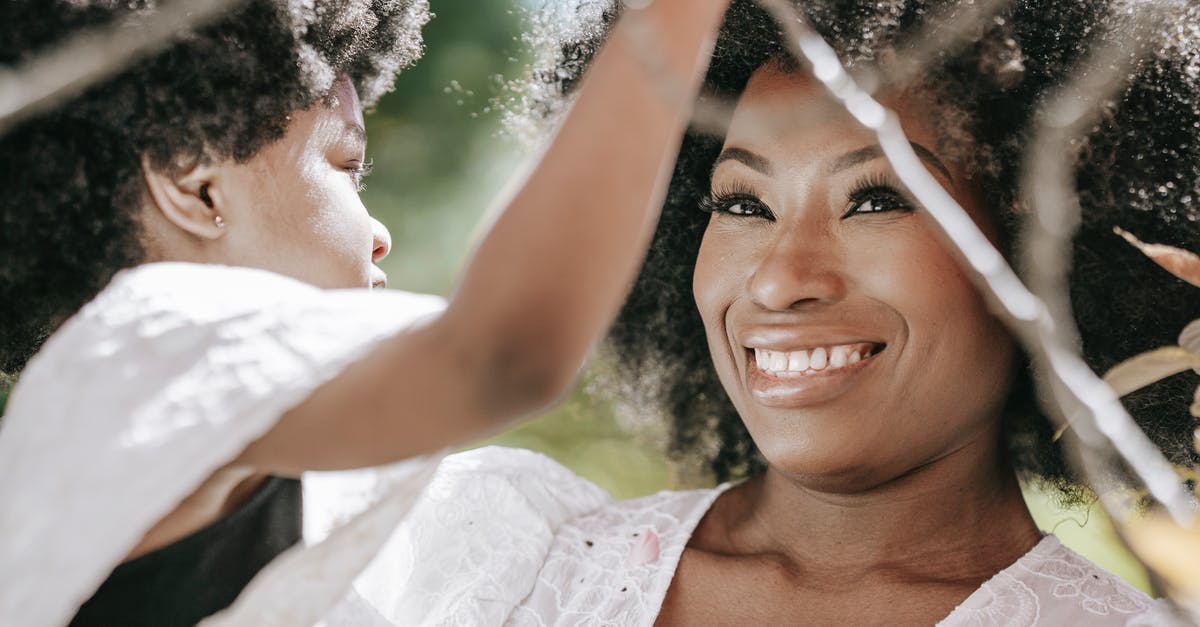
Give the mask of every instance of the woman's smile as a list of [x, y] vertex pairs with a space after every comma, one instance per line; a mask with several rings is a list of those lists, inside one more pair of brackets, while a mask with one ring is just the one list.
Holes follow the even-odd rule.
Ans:
[[828, 403], [853, 390], [867, 376], [879, 368], [873, 368], [887, 344], [864, 333], [849, 330], [815, 329], [811, 327], [757, 327], [738, 334], [745, 356], [743, 367], [744, 384], [753, 398], [766, 407], [795, 409]]

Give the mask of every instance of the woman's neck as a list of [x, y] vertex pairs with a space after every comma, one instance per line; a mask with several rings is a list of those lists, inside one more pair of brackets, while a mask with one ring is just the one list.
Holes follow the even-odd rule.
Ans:
[[956, 581], [981, 583], [1019, 558], [1040, 540], [1040, 534], [1024, 503], [1017, 480], [1000, 453], [999, 445], [975, 442], [895, 478], [853, 493], [824, 491], [772, 469], [721, 497], [693, 540], [696, 547], [732, 555], [772, 555], [785, 561], [794, 572], [819, 574], [826, 585], [841, 580], [850, 585], [862, 585], [865, 579], [883, 577], [893, 581]]

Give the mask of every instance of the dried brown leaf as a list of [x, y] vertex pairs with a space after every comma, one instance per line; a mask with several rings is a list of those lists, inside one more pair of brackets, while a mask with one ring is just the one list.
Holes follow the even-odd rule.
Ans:
[[1139, 355], [1120, 363], [1105, 374], [1104, 379], [1114, 390], [1118, 396], [1123, 396], [1162, 379], [1192, 368], [1200, 368], [1200, 356], [1178, 346], [1159, 348]]
[[1114, 231], [1162, 267], [1175, 276], [1195, 286], [1200, 288], [1200, 255], [1175, 247], [1158, 244], [1148, 244], [1141, 241], [1137, 237], [1118, 227], [1114, 227]]
[[1200, 318], [1188, 324], [1181, 333], [1179, 337], [1179, 346], [1196, 354], [1200, 354]]

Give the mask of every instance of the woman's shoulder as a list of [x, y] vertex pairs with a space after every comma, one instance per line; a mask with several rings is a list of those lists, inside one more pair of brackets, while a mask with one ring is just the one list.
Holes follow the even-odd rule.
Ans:
[[551, 527], [556, 527], [569, 520], [613, 502], [605, 491], [544, 454], [529, 450], [496, 446], [488, 446], [448, 456], [442, 463], [426, 491], [423, 500], [426, 505], [442, 509], [447, 507], [464, 508], [464, 513], [474, 510], [494, 516], [511, 506], [513, 515], [534, 515]]
[[694, 530], [717, 496], [726, 489], [727, 485], [716, 488], [682, 491], [665, 491], [642, 498], [611, 503], [566, 521], [558, 530], [533, 588], [514, 611], [511, 623], [515, 625], [573, 624], [645, 624], [657, 615], [684, 550]]
[[355, 582], [356, 591], [381, 614], [396, 624], [417, 625], [452, 623], [499, 625], [530, 590], [560, 527], [568, 521], [613, 503], [605, 491], [544, 455], [521, 449], [486, 447], [446, 457], [402, 525], [364, 575]]
[[518, 449], [487, 447], [447, 457], [392, 541], [355, 585], [357, 593], [392, 623], [409, 625], [458, 624], [549, 624], [569, 618], [600, 617], [604, 624], [629, 624], [625, 619], [657, 608], [659, 603], [646, 603], [662, 588], [663, 593], [696, 520], [706, 509], [716, 491], [667, 492], [628, 501], [615, 501], [599, 487], [542, 454]]
[[[604, 550], [647, 545], [645, 539], [679, 538], [685, 541], [698, 521], [721, 490], [663, 491], [645, 497], [616, 501], [601, 488], [545, 455], [531, 450], [490, 446], [450, 456], [443, 461], [414, 514], [427, 514], [436, 509], [444, 521], [447, 510], [454, 510], [453, 520], [463, 520], [466, 526], [495, 527], [506, 533], [510, 524], [520, 517], [533, 519], [551, 534], [555, 545], [565, 543], [584, 548], [599, 547]], [[581, 557], [595, 552], [583, 550]]]
[[1048, 535], [1017, 561], [984, 584], [939, 625], [946, 627], [965, 625], [1017, 625], [1021, 626], [1083, 624], [1101, 627], [1135, 625], [1172, 625], [1164, 605], [1061, 543], [1054, 535]]

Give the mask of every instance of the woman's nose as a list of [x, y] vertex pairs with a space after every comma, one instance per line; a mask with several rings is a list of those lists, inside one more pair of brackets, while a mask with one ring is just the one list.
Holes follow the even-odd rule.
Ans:
[[845, 277], [842, 271], [843, 256], [832, 233], [798, 232], [794, 231], [779, 233], [749, 278], [748, 289], [751, 299], [767, 310], [783, 311], [834, 303], [844, 298], [846, 291]]
[[373, 238], [372, 261], [376, 263], [382, 260], [389, 254], [392, 243], [390, 234], [386, 226], [372, 217], [371, 221]]

